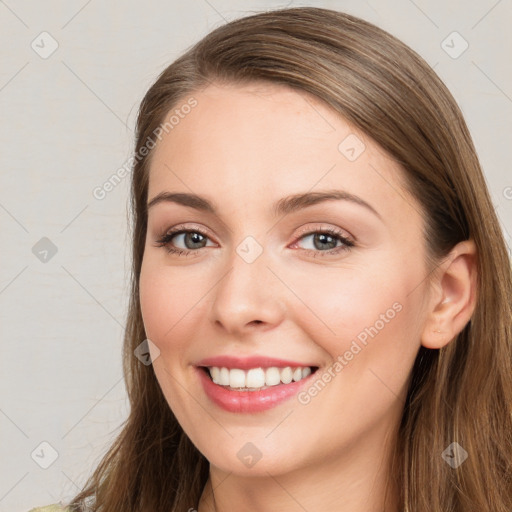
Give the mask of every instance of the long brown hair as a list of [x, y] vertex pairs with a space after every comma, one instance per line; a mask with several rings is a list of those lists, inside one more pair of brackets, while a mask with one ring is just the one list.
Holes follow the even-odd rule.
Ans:
[[[459, 336], [440, 350], [420, 348], [414, 365], [400, 427], [392, 474], [401, 492], [400, 507], [407, 512], [485, 511], [504, 512], [512, 511], [512, 314], [512, 277], [506, 246], [466, 123], [451, 93], [424, 60], [399, 40], [368, 22], [346, 14], [322, 8], [305, 7], [269, 11], [240, 18], [215, 29], [164, 70], [146, 94], [139, 108], [135, 151], [138, 156], [170, 111], [210, 82], [240, 84], [257, 80], [279, 83], [314, 95], [372, 138], [404, 167], [406, 184], [423, 209], [429, 261], [433, 267], [461, 240], [473, 239], [477, 247], [478, 295], [473, 315]], [[146, 234], [150, 154], [134, 161], [131, 192], [133, 251], [132, 282], [123, 357], [125, 378], [131, 409], [123, 428], [84, 488], [69, 505], [77, 512], [90, 502], [90, 510], [105, 512], [184, 512], [197, 505], [208, 476], [209, 464], [183, 431], [164, 398], [151, 365], [145, 366], [134, 355], [135, 348], [146, 338], [141, 315], [138, 286]], [[467, 460], [455, 469], [445, 462], [441, 453], [455, 441], [469, 454]]]

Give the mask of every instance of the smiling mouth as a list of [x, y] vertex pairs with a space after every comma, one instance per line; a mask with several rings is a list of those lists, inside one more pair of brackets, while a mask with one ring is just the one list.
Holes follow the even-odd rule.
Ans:
[[228, 390], [239, 391], [261, 391], [272, 387], [279, 386], [301, 381], [317, 371], [318, 367], [314, 366], [290, 367], [269, 367], [265, 368], [259, 367], [246, 370], [234, 368], [210, 366], [208, 367], [200, 367], [207, 375], [213, 383]]

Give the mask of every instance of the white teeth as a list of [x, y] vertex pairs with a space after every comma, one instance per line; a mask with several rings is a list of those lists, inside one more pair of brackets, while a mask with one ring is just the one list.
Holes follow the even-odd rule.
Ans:
[[230, 379], [230, 374], [228, 369], [226, 368], [221, 368], [220, 370], [218, 380], [219, 378], [219, 384], [224, 385], [229, 385]]
[[255, 369], [250, 369], [247, 373], [245, 386], [249, 388], [260, 388], [264, 386], [266, 381], [264, 369], [260, 368], [253, 368]]
[[244, 371], [240, 369], [231, 369], [229, 372], [229, 386], [235, 388], [245, 387], [246, 380], [246, 376]]
[[247, 371], [235, 368], [231, 369], [224, 367], [208, 367], [209, 372], [214, 383], [223, 386], [228, 386], [234, 388], [240, 388], [252, 390], [256, 390], [281, 384], [288, 384], [293, 381], [297, 382], [311, 374], [311, 367], [300, 367], [294, 368], [290, 367], [280, 368], [276, 367], [262, 368], [252, 368]]
[[289, 367], [287, 367], [282, 370], [281, 371], [281, 380], [284, 384], [288, 384], [292, 381], [293, 377], [293, 373], [291, 368]]
[[217, 367], [212, 367], [211, 369], [210, 367], [210, 372], [212, 379], [214, 383], [218, 383], [219, 381], [220, 373], [220, 369]]
[[278, 385], [280, 382], [280, 373], [279, 368], [275, 367], [271, 367], [266, 369], [265, 378], [265, 383], [267, 386], [271, 386]]

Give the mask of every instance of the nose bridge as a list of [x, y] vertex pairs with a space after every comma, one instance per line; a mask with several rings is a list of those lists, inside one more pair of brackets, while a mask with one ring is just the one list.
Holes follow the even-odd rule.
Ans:
[[240, 332], [256, 323], [260, 324], [277, 325], [282, 319], [285, 309], [282, 294], [286, 291], [269, 267], [269, 260], [268, 255], [260, 244], [252, 237], [246, 237], [233, 251], [228, 263], [229, 270], [218, 283], [215, 289], [211, 313], [212, 321], [222, 325], [227, 330], [233, 332]]

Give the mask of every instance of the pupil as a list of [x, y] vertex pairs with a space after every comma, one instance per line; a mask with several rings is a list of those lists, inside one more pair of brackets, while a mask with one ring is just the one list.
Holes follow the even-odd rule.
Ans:
[[186, 236], [187, 241], [191, 241], [192, 244], [200, 244], [202, 241], [203, 235], [202, 235], [199, 233], [187, 233]]
[[[320, 243], [329, 243], [328, 241], [326, 242], [325, 239], [331, 239], [331, 243], [335, 242], [334, 243], [334, 246], [330, 248], [334, 248], [336, 245], [336, 240], [331, 236], [327, 234], [323, 233], [317, 235], [320, 240]], [[326, 248], [324, 247], [319, 247], [322, 248]], [[317, 238], [314, 239], [317, 240]], [[315, 246], [317, 245], [316, 243]]]

